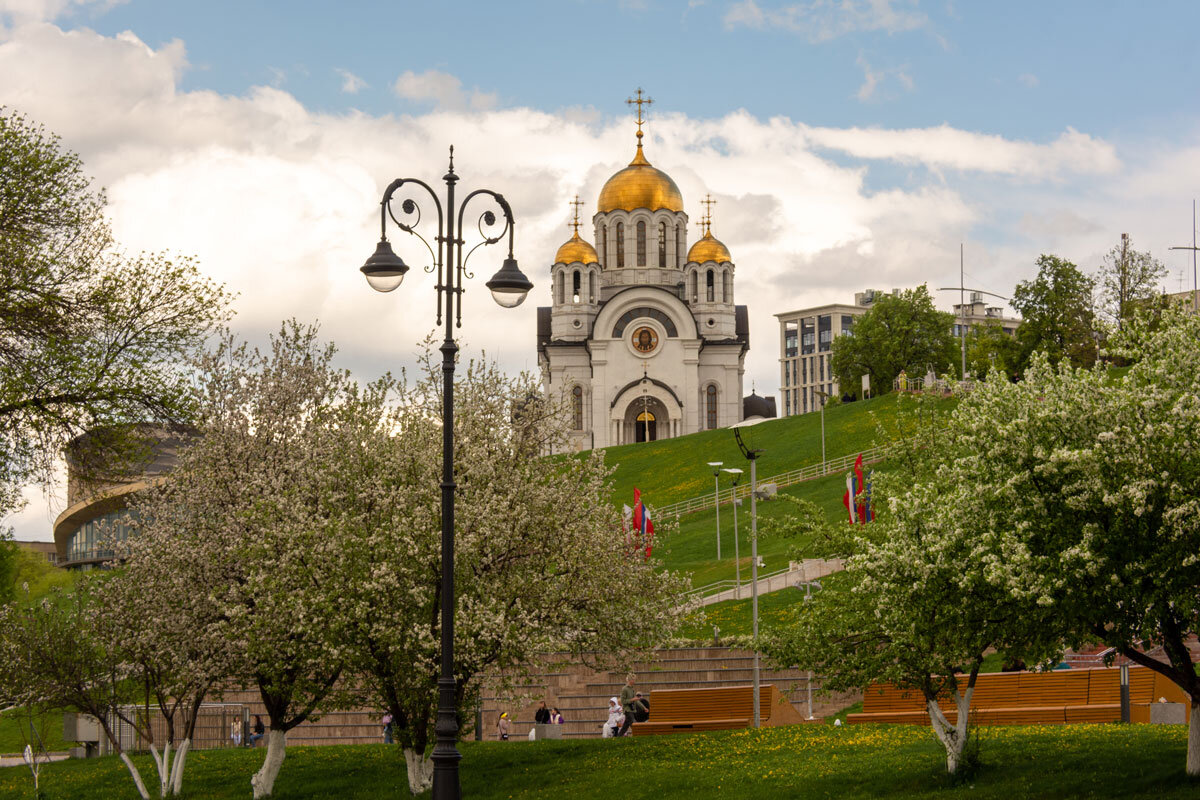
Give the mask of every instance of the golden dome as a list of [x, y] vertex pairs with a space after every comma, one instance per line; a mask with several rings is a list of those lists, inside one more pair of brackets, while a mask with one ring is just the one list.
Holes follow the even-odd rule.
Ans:
[[724, 244], [712, 236], [710, 231], [706, 230], [702, 238], [695, 242], [689, 250], [687, 257], [687, 262], [703, 263], [711, 261], [718, 263], [732, 262], [731, 254]]
[[558, 249], [554, 263], [561, 263], [568, 264], [578, 262], [585, 264], [599, 263], [596, 251], [591, 245], [580, 237], [576, 231], [571, 238]]
[[604, 185], [598, 199], [597, 210], [601, 213], [617, 210], [632, 210], [643, 208], [653, 211], [663, 209], [679, 212], [683, 210], [682, 196], [675, 182], [665, 173], [652, 166], [645, 158], [639, 141], [635, 157], [628, 166], [615, 174]]

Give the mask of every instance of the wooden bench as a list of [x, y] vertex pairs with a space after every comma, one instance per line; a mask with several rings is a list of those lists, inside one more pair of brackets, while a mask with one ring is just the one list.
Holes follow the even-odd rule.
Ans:
[[[1119, 668], [1094, 668], [1040, 673], [1027, 672], [982, 674], [978, 677], [971, 705], [976, 724], [1061, 724], [1091, 722], [1115, 722], [1121, 720]], [[925, 701], [921, 693], [911, 689], [901, 689], [891, 684], [874, 684], [864, 691], [863, 713], [847, 715], [850, 724], [874, 723], [928, 724], [929, 718]], [[1186, 702], [1186, 697], [1178, 687], [1160, 674], [1143, 667], [1131, 666], [1129, 670], [1130, 682], [1131, 722], [1148, 722], [1150, 704], [1162, 696], [1171, 702]], [[957, 710], [951, 698], [941, 698], [938, 704], [950, 721], [957, 720]], [[966, 676], [959, 677], [960, 692], [966, 689]]]
[[[650, 718], [647, 722], [635, 723], [631, 728], [633, 735], [647, 735], [744, 728], [753, 725], [753, 686], [733, 686], [708, 688], [669, 690], [653, 690], [650, 695]], [[803, 718], [779, 692], [773, 684], [760, 685], [760, 721], [763, 726], [803, 723]]]

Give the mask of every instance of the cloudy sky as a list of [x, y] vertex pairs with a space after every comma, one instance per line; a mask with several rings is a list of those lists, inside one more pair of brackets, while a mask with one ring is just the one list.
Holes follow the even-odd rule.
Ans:
[[[504, 256], [496, 247], [476, 253], [461, 336], [470, 355], [484, 348], [509, 370], [535, 369], [535, 306], [549, 304], [549, 260], [568, 234], [569, 200], [578, 192], [589, 218], [603, 181], [632, 158], [634, 126], [624, 100], [640, 85], [652, 98], [646, 156], [676, 179], [693, 220], [705, 192], [716, 198], [713, 232], [729, 246], [737, 265], [737, 300], [750, 306], [752, 348], [747, 360], [747, 386], [772, 394], [778, 387], [776, 313], [849, 298], [862, 288], [957, 285], [959, 243], [965, 245], [967, 285], [1004, 295], [1031, 274], [1038, 253], [1054, 252], [1092, 271], [1125, 231], [1169, 265], [1171, 291], [1192, 285], [1192, 261], [1167, 247], [1192, 242], [1192, 200], [1200, 188], [1195, 31], [1200, 27], [1196, 3], [1040, 2], [969, 3], [892, 0], [562, 0], [461, 3], [181, 0], [0, 0], [0, 102], [57, 131], [108, 193], [114, 230], [125, 248], [195, 254], [206, 271], [238, 292], [236, 329], [256, 342], [288, 316], [317, 321], [362, 378], [413, 363], [414, 343], [434, 325], [432, 278], [415, 270], [396, 294], [371, 293], [356, 269], [375, 246], [379, 195], [393, 176], [439, 179], [451, 143], [464, 189], [488, 187], [506, 194], [518, 219], [517, 258], [536, 286], [529, 302], [513, 312], [496, 308], [482, 285]], [[12, 519], [19, 538], [46, 538], [63, 499], [33, 493], [29, 509]], [[418, 244], [396, 231], [392, 237], [406, 261], [422, 263]]]

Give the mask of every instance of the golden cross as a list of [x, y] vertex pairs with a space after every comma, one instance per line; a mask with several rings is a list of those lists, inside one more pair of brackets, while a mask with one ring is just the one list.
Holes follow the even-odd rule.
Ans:
[[578, 199], [578, 195], [576, 195], [574, 200], [568, 203], [574, 207], [574, 220], [570, 224], [577, 235], [580, 223], [579, 220], [579, 209], [584, 203]]
[[710, 194], [706, 194], [705, 199], [700, 201], [706, 208], [705, 221], [709, 230], [711, 229], [712, 213], [712, 206], [718, 203], [717, 201], [712, 199]]
[[643, 105], [649, 105], [654, 102], [652, 98], [644, 97], [643, 90], [639, 87], [636, 93], [636, 98], [627, 98], [626, 103], [631, 106], [637, 105], [637, 116], [636, 120], [638, 127], [637, 136], [640, 145], [643, 134], [641, 128], [645, 120], [642, 114], [642, 109]]
[[707, 232], [706, 221], [703, 217], [694, 223], [701, 229], [701, 236]]

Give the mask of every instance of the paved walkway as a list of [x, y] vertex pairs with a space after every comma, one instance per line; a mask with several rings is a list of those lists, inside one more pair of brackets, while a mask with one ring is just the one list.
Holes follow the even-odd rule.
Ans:
[[[0, 768], [26, 765], [21, 754], [10, 755], [0, 755]], [[42, 763], [49, 762], [53, 762], [66, 760], [70, 755], [66, 752], [55, 752], [47, 754], [49, 756], [40, 756], [39, 759]]]
[[[843, 569], [843, 559], [808, 559], [799, 563], [796, 568], [758, 581], [758, 591], [759, 595], [798, 585], [810, 581], [816, 580]], [[729, 600], [749, 598], [752, 593], [752, 584], [748, 581], [740, 587], [736, 587], [703, 597], [700, 602], [701, 607]]]

